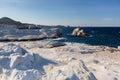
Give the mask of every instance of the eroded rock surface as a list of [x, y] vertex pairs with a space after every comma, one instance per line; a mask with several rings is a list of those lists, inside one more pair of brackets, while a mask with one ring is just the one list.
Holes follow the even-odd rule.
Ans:
[[[0, 48], [0, 80], [82, 80], [96, 80], [96, 79], [93, 73], [89, 71], [84, 62], [81, 60], [70, 59], [67, 63], [56, 61], [52, 61], [54, 60], [47, 59], [43, 57], [38, 54], [33, 54], [28, 52], [22, 48], [18, 45], [17, 45], [10, 43], [5, 45]], [[60, 59], [62, 59], [61, 57]]]

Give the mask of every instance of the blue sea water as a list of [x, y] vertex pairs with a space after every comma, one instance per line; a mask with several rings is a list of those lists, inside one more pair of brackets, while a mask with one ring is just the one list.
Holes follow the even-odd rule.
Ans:
[[58, 41], [64, 42], [83, 43], [91, 45], [101, 45], [105, 46], [114, 47], [120, 46], [120, 27], [81, 27], [81, 29], [82, 29], [88, 34], [90, 35], [86, 37], [76, 37], [71, 35], [71, 34], [75, 27], [69, 27], [62, 29], [63, 34], [62, 37], [66, 39], [62, 39]]

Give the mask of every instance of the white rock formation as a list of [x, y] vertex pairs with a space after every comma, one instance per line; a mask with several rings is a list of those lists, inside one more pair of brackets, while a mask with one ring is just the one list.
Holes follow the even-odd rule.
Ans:
[[87, 36], [87, 34], [82, 30], [84, 29], [76, 28], [75, 28], [72, 33], [73, 36]]
[[33, 62], [36, 62], [34, 58], [35, 58], [32, 54], [26, 53], [25, 50], [16, 45], [12, 44], [9, 44], [5, 46], [0, 50], [0, 80], [39, 80], [41, 75], [40, 71], [37, 69], [35, 64], [38, 64]]
[[70, 62], [69, 62], [65, 65], [53, 67], [50, 66], [50, 67], [44, 69], [47, 71], [47, 74], [42, 77], [42, 80], [97, 80], [93, 74], [89, 71], [83, 62], [84, 61], [80, 61], [74, 60]]
[[41, 29], [17, 29], [16, 26], [10, 25], [0, 25], [0, 32], [1, 36], [0, 34], [0, 40], [4, 41], [5, 40], [24, 40], [37, 39], [52, 38], [56, 38], [61, 36], [61, 32], [60, 32], [59, 28], [45, 27]]
[[[27, 51], [23, 49], [20, 46], [10, 43], [0, 48], [0, 80], [82, 80], [96, 80], [95, 76], [89, 71], [85, 65], [85, 63], [81, 60], [82, 61], [71, 59], [69, 59], [67, 63], [60, 63], [56, 61], [52, 61], [45, 58], [37, 54], [28, 53]], [[59, 60], [62, 59], [61, 57]]]

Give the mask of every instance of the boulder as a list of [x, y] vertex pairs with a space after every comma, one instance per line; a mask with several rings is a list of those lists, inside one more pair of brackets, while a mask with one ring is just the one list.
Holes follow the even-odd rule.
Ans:
[[46, 43], [44, 47], [47, 48], [51, 48], [58, 47], [66, 45], [65, 44], [61, 42], [49, 42], [47, 43]]
[[87, 36], [87, 35], [84, 31], [84, 30], [79, 28], [75, 28], [72, 33], [73, 36]]

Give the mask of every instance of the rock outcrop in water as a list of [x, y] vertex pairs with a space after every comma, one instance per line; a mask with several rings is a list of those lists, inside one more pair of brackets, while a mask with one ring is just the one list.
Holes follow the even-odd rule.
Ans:
[[72, 33], [73, 36], [87, 36], [87, 35], [84, 31], [84, 30], [79, 28], [75, 28]]

